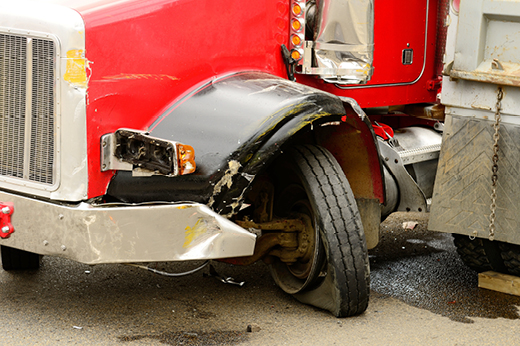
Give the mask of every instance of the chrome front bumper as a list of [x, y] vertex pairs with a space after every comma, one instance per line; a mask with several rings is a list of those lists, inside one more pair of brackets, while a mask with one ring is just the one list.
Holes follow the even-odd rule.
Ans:
[[0, 244], [44, 255], [50, 255], [62, 257], [88, 264], [195, 260], [248, 256], [253, 254], [256, 236], [230, 221], [220, 216], [204, 205], [195, 203], [131, 205], [111, 205], [97, 206], [85, 203], [72, 206], [45, 202], [0, 191], [0, 202], [14, 202], [14, 212], [11, 219], [15, 232], [7, 239], [0, 239]]

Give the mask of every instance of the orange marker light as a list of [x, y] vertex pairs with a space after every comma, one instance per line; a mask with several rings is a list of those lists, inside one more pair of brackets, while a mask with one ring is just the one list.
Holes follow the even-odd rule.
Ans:
[[179, 173], [181, 175], [189, 174], [195, 172], [196, 168], [194, 148], [190, 146], [178, 143], [177, 146], [177, 153]]
[[300, 5], [299, 4], [295, 4], [292, 8], [292, 10], [293, 14], [297, 16], [301, 14], [302, 13], [302, 9]]
[[299, 46], [301, 43], [301, 38], [299, 36], [295, 35], [294, 35], [291, 37], [291, 41], [294, 46]]
[[299, 60], [301, 57], [300, 51], [299, 53], [297, 50], [293, 50], [291, 53], [291, 57], [295, 60]]
[[298, 31], [301, 29], [301, 25], [300, 21], [296, 20], [293, 20], [292, 22], [292, 26], [293, 30]]

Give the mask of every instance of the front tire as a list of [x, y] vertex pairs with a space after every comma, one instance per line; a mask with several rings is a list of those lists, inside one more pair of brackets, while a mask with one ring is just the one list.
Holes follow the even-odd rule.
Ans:
[[315, 232], [316, 240], [311, 262], [306, 264], [303, 260], [294, 268], [278, 260], [271, 266], [273, 278], [283, 290], [293, 295], [301, 302], [328, 310], [338, 317], [345, 317], [363, 313], [367, 308], [369, 299], [370, 277], [368, 255], [364, 233], [358, 208], [349, 184], [341, 168], [333, 156], [323, 147], [308, 145], [297, 147], [284, 157], [280, 172], [284, 177], [285, 188], [280, 190], [274, 208], [283, 214], [295, 213], [306, 214], [311, 218], [311, 232]]

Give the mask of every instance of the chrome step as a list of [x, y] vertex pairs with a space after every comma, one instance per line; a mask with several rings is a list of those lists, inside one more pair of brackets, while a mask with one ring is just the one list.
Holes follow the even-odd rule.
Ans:
[[403, 164], [405, 165], [427, 161], [439, 158], [440, 148], [441, 150], [441, 143], [423, 147], [406, 150], [397, 152], [402, 160]]

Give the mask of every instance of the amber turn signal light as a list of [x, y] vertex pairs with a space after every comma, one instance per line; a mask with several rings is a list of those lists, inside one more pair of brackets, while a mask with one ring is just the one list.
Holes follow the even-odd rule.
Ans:
[[178, 164], [179, 174], [182, 175], [189, 174], [195, 172], [196, 168], [195, 157], [195, 153], [193, 147], [188, 145], [177, 143], [177, 152]]

